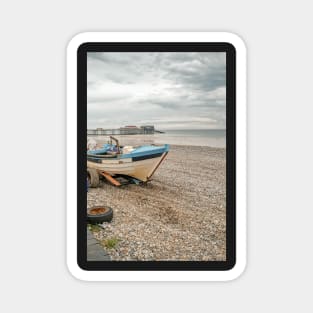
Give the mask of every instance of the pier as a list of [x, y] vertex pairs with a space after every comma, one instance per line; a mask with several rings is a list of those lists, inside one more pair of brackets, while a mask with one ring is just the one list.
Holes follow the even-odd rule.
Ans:
[[122, 127], [115, 129], [95, 128], [97, 129], [87, 129], [87, 135], [93, 136], [102, 135], [132, 135], [145, 134], [164, 133], [161, 131], [155, 130], [154, 126], [152, 125], [141, 126], [139, 127], [130, 125], [128, 126]]

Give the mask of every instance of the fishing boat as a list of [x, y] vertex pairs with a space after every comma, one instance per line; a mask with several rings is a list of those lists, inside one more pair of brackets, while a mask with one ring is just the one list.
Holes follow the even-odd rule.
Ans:
[[[167, 144], [161, 146], [151, 145], [144, 145], [136, 147], [128, 146], [120, 146], [118, 140], [110, 135], [111, 142], [107, 144], [103, 145], [102, 149], [87, 151], [87, 168], [96, 170], [103, 175], [109, 174], [110, 175], [122, 175], [131, 177], [143, 182], [147, 182], [152, 176], [160, 165], [163, 162], [169, 151], [169, 145]], [[113, 139], [115, 143], [112, 142]]]

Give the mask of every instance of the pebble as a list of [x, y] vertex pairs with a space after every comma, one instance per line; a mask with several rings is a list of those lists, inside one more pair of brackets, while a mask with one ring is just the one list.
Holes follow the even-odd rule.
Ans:
[[114, 216], [112, 223], [102, 223], [102, 229], [96, 235], [99, 240], [104, 240], [110, 238], [117, 238], [118, 242], [115, 247], [107, 250], [112, 260], [140, 260], [144, 261], [153, 260], [189, 260], [222, 261], [226, 259], [226, 160], [225, 148], [218, 148], [187, 146], [171, 146], [169, 154], [153, 176], [153, 180], [146, 185], [128, 185], [117, 188], [102, 180], [100, 188], [90, 188], [88, 194], [88, 207], [99, 205], [107, 205], [113, 208]]

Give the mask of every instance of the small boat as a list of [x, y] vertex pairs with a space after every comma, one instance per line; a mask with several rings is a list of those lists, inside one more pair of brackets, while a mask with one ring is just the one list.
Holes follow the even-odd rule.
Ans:
[[[128, 146], [120, 146], [117, 139], [111, 136], [111, 143], [103, 145], [102, 149], [87, 151], [87, 168], [92, 168], [98, 170], [96, 171], [104, 172], [110, 175], [123, 175], [132, 177], [140, 181], [145, 182], [149, 180], [163, 161], [168, 153], [169, 151], [169, 145], [167, 144], [161, 146], [151, 145], [144, 145], [136, 147]], [[112, 143], [114, 139], [115, 144]]]

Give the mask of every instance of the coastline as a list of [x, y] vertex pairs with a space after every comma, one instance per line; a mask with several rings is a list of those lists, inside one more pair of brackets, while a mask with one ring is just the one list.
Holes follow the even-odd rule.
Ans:
[[[169, 132], [165, 133], [162, 133], [134, 135], [112, 135], [119, 140], [120, 145], [133, 145], [133, 146], [149, 144], [154, 144], [161, 145], [166, 143], [172, 145], [179, 145], [183, 146], [187, 145], [192, 146], [200, 146], [222, 148], [226, 148], [226, 133], [222, 133], [222, 135], [216, 135], [216, 133], [211, 134], [211, 136], [196, 136], [192, 134], [188, 133], [174, 133]], [[108, 135], [104, 136], [100, 135], [100, 136], [94, 135], [96, 136], [87, 136], [87, 138], [92, 138], [97, 141], [99, 149], [104, 143], [107, 143], [109, 139]]]
[[[222, 261], [226, 260], [226, 149], [201, 146], [181, 145], [171, 145], [170, 152], [165, 160], [158, 169], [150, 182], [146, 185], [128, 185], [117, 188], [104, 181], [101, 182], [100, 188], [90, 188], [88, 194], [88, 207], [96, 205], [108, 205], [114, 209], [114, 217], [112, 223], [104, 223], [104, 228], [94, 232], [95, 237], [101, 241], [113, 239], [118, 243], [112, 248], [106, 249], [112, 260], [158, 261], [163, 260], [199, 260]], [[141, 144], [148, 144], [131, 135], [135, 140], [140, 140]], [[97, 140], [100, 145], [103, 142]]]

